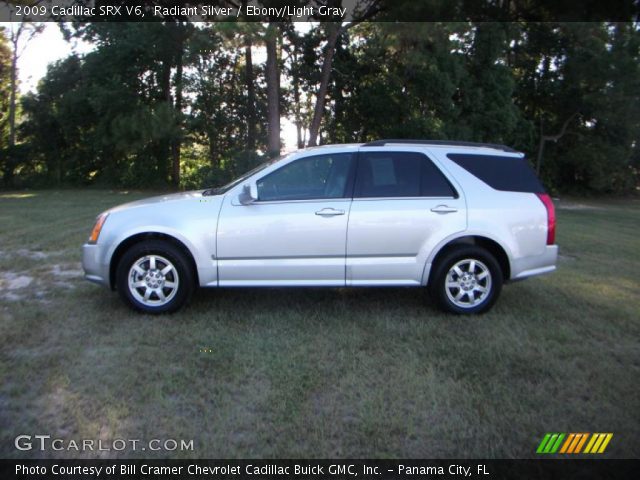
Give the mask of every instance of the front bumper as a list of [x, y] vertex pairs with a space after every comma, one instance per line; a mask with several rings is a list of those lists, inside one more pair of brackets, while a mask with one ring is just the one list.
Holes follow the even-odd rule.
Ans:
[[82, 254], [82, 266], [85, 273], [85, 279], [98, 284], [102, 285], [106, 287], [110, 287], [109, 264], [105, 262], [105, 247], [97, 244], [84, 244]]
[[511, 280], [513, 281], [522, 279], [533, 276], [540, 275], [552, 272], [556, 269], [557, 258], [558, 254], [558, 245], [547, 245], [543, 253], [539, 255], [521, 258], [512, 262]]

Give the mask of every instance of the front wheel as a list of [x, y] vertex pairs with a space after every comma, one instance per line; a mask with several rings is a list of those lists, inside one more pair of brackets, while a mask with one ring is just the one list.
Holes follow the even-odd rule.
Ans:
[[193, 272], [187, 259], [181, 251], [170, 243], [156, 240], [150, 240], [135, 245], [125, 252], [118, 264], [116, 272], [116, 283], [117, 289], [122, 299], [133, 308], [141, 312], [156, 314], [176, 311], [188, 301], [194, 289]]
[[503, 277], [501, 268], [493, 255], [484, 249], [476, 246], [459, 246], [448, 253], [436, 263], [430, 283], [430, 291], [432, 296], [442, 310], [457, 314], [477, 314], [486, 312], [491, 308], [497, 299], [501, 290], [503, 282]]

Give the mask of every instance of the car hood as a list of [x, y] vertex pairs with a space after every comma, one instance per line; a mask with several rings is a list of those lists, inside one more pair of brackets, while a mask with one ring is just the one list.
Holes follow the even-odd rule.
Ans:
[[206, 199], [214, 200], [215, 195], [207, 196], [203, 196], [202, 194], [205, 190], [198, 190], [196, 191], [192, 191], [169, 194], [161, 195], [147, 198], [123, 204], [110, 209], [109, 212], [113, 213], [124, 210], [135, 208], [151, 206], [155, 205], [162, 208], [162, 204], [184, 201], [190, 201]]

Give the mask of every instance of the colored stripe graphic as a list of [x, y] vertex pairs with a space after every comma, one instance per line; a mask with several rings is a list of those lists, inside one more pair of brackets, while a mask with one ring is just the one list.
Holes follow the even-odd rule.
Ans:
[[572, 453], [580, 453], [589, 435], [588, 433], [583, 433], [579, 435], [581, 435], [581, 439], [577, 445], [574, 452]]
[[548, 432], [544, 437], [537, 449], [536, 453], [543, 453], [544, 449], [544, 448], [546, 445], [551, 436], [550, 432], [549, 434]]
[[[570, 435], [573, 436], [573, 440], [572, 440], [570, 445], [567, 445], [566, 453], [571, 454], [579, 453], [588, 436], [588, 433], [574, 433]], [[563, 450], [559, 453], [565, 453]]]
[[576, 434], [572, 433], [570, 433], [562, 447], [559, 453], [563, 453], [561, 454], [567, 453], [567, 450], [574, 440]]
[[599, 435], [597, 434], [593, 434], [586, 447], [584, 453], [590, 453], [593, 446], [597, 440], [597, 439]]
[[556, 453], [559, 448], [561, 444], [563, 439], [565, 438], [565, 434], [564, 433], [560, 433], [562, 434], [559, 434], [557, 439], [555, 443], [551, 449], [549, 453]]
[[613, 433], [607, 433], [605, 439], [600, 447], [599, 451], [598, 452], [599, 454], [604, 453], [604, 452], [610, 441], [613, 435]]
[[539, 454], [552, 454], [556, 453], [565, 454], [577, 454], [581, 453], [590, 454], [602, 454], [606, 449], [614, 433], [595, 433], [591, 434], [587, 433], [546, 433], [536, 451]]
[[551, 450], [559, 434], [555, 433], [551, 435], [551, 437], [547, 443], [543, 452], [543, 453], [547, 454], [548, 453], [552, 453]]
[[537, 449], [537, 453], [550, 454], [556, 453], [565, 437], [565, 433], [547, 433], [541, 442]]
[[612, 433], [594, 433], [585, 450], [584, 453], [592, 454], [599, 453], [603, 453], [608, 445], [613, 435]]

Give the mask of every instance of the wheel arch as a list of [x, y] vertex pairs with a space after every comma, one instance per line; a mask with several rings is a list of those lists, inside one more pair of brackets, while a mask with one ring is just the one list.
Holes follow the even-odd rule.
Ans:
[[500, 266], [505, 283], [510, 278], [511, 272], [511, 267], [508, 254], [505, 248], [495, 240], [483, 235], [465, 235], [467, 236], [458, 237], [450, 240], [441, 246], [430, 262], [430, 268], [427, 279], [427, 284], [431, 283], [432, 275], [435, 270], [434, 266], [438, 263], [440, 259], [453, 249], [461, 245], [473, 245], [483, 248], [493, 255]]
[[194, 276], [195, 284], [198, 285], [199, 281], [198, 269], [194, 257], [188, 247], [180, 240], [168, 234], [159, 232], [140, 232], [132, 235], [126, 238], [119, 243], [111, 256], [109, 263], [109, 285], [112, 290], [116, 290], [116, 281], [115, 277], [118, 264], [126, 251], [136, 244], [149, 240], [161, 240], [171, 244], [184, 253], [191, 267]]

